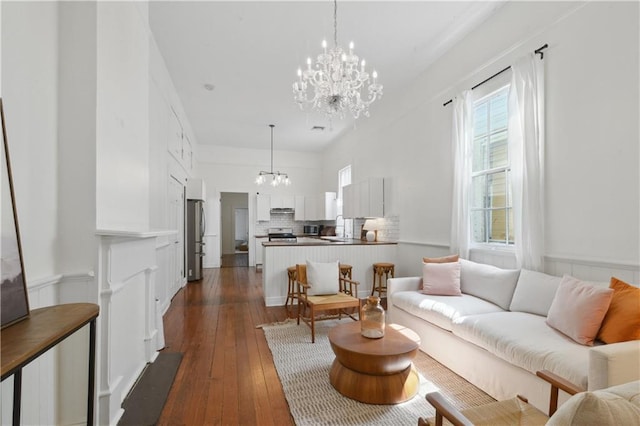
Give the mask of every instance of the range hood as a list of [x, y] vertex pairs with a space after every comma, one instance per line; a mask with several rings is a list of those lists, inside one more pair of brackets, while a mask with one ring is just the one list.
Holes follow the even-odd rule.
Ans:
[[284, 214], [293, 214], [295, 213], [295, 209], [293, 208], [271, 208], [270, 211], [271, 213]]

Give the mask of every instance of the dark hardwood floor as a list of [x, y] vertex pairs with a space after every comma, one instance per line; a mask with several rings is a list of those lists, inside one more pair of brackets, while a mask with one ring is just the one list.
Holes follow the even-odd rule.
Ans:
[[233, 254], [223, 254], [221, 258], [221, 267], [248, 267], [248, 253], [237, 253]]
[[260, 272], [256, 273], [254, 268], [242, 267], [224, 267], [219, 269], [205, 269], [203, 280], [188, 283], [174, 298], [164, 318], [164, 326], [166, 347], [163, 351], [182, 352], [184, 356], [159, 422], [161, 425], [294, 425], [263, 331], [256, 325], [284, 320], [288, 316], [285, 307], [268, 308], [264, 307]]

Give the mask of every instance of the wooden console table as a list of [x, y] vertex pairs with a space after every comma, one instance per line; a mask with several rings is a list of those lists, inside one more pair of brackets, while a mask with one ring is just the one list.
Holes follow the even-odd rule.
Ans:
[[93, 425], [94, 414], [95, 373], [96, 319], [99, 313], [99, 305], [88, 303], [73, 303], [53, 306], [32, 310], [29, 317], [2, 330], [1, 335], [1, 381], [10, 376], [14, 375], [13, 419], [13, 425], [20, 425], [20, 417], [22, 368], [87, 324], [90, 330], [87, 414], [87, 425]]

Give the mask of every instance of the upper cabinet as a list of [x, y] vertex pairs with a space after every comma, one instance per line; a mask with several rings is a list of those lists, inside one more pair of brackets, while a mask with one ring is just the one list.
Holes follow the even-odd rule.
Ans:
[[170, 117], [170, 128], [168, 144], [168, 150], [172, 156], [176, 159], [189, 174], [193, 173], [194, 167], [194, 149], [191, 141], [188, 135], [185, 131], [177, 114], [172, 107]]
[[271, 199], [270, 195], [266, 194], [257, 194], [257, 198], [256, 221], [269, 221], [270, 219]]
[[297, 221], [301, 221], [305, 220], [305, 196], [300, 195], [296, 195], [294, 198], [295, 205], [294, 220]]
[[273, 209], [282, 209], [280, 208], [295, 209], [295, 197], [291, 195], [276, 195], [272, 194], [270, 197], [270, 207]]
[[383, 178], [369, 178], [369, 179], [343, 187], [343, 214], [345, 218], [384, 217], [384, 182]]
[[317, 221], [322, 220], [335, 220], [337, 212], [336, 197], [336, 192], [326, 192], [318, 195], [304, 196], [304, 217], [299, 219], [297, 214], [296, 216], [296, 220], [313, 220]]

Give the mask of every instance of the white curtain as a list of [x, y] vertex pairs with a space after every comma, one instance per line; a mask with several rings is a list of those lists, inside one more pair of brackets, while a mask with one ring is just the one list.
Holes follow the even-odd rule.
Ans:
[[544, 62], [531, 53], [517, 61], [512, 67], [512, 78], [509, 97], [509, 152], [510, 156], [516, 255], [518, 267], [538, 271], [544, 271], [544, 88]]
[[454, 176], [451, 227], [451, 252], [459, 254], [462, 258], [469, 259], [470, 231], [469, 192], [471, 185], [472, 146], [473, 136], [473, 99], [471, 90], [467, 90], [455, 98], [453, 102], [453, 127], [452, 131], [453, 141]]

